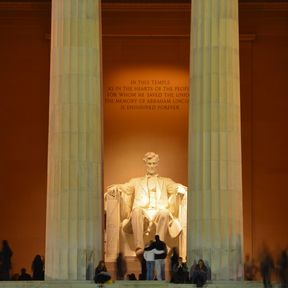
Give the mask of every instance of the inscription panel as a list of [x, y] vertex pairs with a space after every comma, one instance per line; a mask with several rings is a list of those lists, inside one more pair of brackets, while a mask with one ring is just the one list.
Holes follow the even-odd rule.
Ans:
[[188, 106], [189, 98], [189, 87], [185, 85], [180, 86], [170, 80], [164, 79], [159, 80], [151, 79], [133, 79], [122, 85], [111, 85], [106, 88], [105, 95], [105, 105], [112, 105], [123, 111], [136, 110], [148, 110], [152, 111], [167, 110], [181, 110]]

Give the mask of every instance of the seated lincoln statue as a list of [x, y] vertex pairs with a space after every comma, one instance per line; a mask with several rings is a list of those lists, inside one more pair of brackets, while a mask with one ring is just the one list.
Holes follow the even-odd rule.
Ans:
[[133, 234], [134, 245], [136, 255], [142, 254], [144, 247], [144, 236], [149, 234], [152, 229], [158, 235], [163, 242], [168, 234], [171, 238], [176, 238], [181, 233], [182, 227], [178, 219], [179, 213], [179, 204], [181, 200], [187, 193], [187, 187], [177, 183], [168, 178], [159, 176], [157, 172], [159, 161], [159, 155], [153, 152], [147, 152], [143, 159], [146, 166], [146, 175], [142, 177], [132, 178], [129, 182], [122, 184], [115, 184], [108, 187], [106, 194], [112, 197], [119, 197], [121, 206], [121, 220], [122, 230], [127, 233]]

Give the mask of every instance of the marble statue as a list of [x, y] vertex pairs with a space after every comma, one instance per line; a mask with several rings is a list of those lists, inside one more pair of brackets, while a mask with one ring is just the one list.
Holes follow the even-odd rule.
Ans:
[[187, 187], [177, 183], [168, 178], [162, 177], [157, 174], [159, 159], [159, 155], [153, 152], [147, 152], [143, 159], [146, 166], [146, 175], [142, 177], [132, 178], [129, 182], [122, 184], [114, 184], [108, 187], [106, 193], [113, 197], [119, 197], [121, 200], [121, 210], [122, 228], [124, 232], [133, 234], [136, 255], [143, 253], [144, 245], [144, 234], [149, 235], [154, 224], [158, 235], [162, 241], [168, 232], [172, 238], [176, 237], [182, 232], [182, 227], [178, 218], [179, 202], [187, 192]]

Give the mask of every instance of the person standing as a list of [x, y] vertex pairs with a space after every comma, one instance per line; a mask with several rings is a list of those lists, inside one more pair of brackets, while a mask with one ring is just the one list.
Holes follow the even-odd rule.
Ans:
[[124, 280], [125, 275], [127, 271], [127, 265], [122, 252], [119, 252], [118, 256], [116, 260], [116, 279], [119, 280]]
[[278, 261], [279, 276], [280, 280], [281, 288], [288, 288], [288, 253], [287, 255], [288, 250], [283, 250], [281, 253], [280, 257]]
[[149, 245], [148, 245], [144, 248], [144, 252], [143, 256], [145, 260], [146, 264], [146, 280], [153, 280], [154, 278], [154, 269], [155, 265], [154, 252], [155, 249], [151, 248], [153, 247], [153, 241], [151, 240]]
[[170, 280], [173, 284], [174, 279], [173, 281], [173, 269], [174, 265], [178, 263], [179, 255], [177, 248], [178, 247], [173, 247], [172, 250], [172, 254], [170, 258]]
[[153, 240], [151, 240], [149, 245], [146, 246], [144, 250], [144, 254], [143, 256], [145, 260], [146, 264], [146, 280], [154, 280], [154, 276], [155, 258], [155, 254], [161, 254], [165, 252], [164, 250], [157, 250], [154, 248], [154, 244]]
[[248, 255], [246, 255], [244, 265], [244, 279], [248, 281], [255, 281], [256, 277], [257, 269], [258, 271], [256, 264], [255, 266], [255, 261], [254, 259], [250, 260], [250, 256]]
[[44, 280], [44, 262], [42, 258], [39, 254], [37, 254], [34, 259], [32, 263], [32, 279], [35, 280]]
[[271, 276], [272, 272], [274, 269], [274, 262], [272, 257], [270, 253], [267, 248], [263, 251], [260, 263], [260, 271], [263, 282], [264, 287], [267, 288], [272, 287], [271, 280]]
[[157, 280], [165, 280], [165, 259], [167, 255], [167, 247], [164, 241], [161, 241], [159, 235], [155, 235], [155, 242], [154, 242], [152, 247], [159, 251], [164, 251], [159, 254], [155, 254], [155, 268]]
[[6, 280], [10, 280], [10, 271], [12, 266], [11, 263], [11, 258], [13, 254], [13, 253], [9, 245], [7, 240], [3, 240], [2, 242], [1, 257], [1, 264], [2, 262], [1, 269], [1, 280], [8, 281]]

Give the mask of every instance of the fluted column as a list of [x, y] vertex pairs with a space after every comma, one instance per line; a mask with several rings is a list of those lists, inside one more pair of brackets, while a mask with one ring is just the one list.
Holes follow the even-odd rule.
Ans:
[[242, 251], [242, 192], [241, 159], [240, 110], [239, 65], [238, 4], [238, 0], [192, 0], [191, 45], [190, 92], [191, 96], [189, 116], [189, 183], [188, 208], [188, 258], [190, 262], [194, 259], [202, 258], [208, 261], [211, 266], [213, 279], [236, 279], [241, 278]]
[[100, 45], [100, 0], [52, 0], [51, 70], [50, 77], [50, 107], [49, 130], [48, 174], [46, 237], [45, 279], [61, 279], [82, 280], [91, 278], [97, 262], [103, 257], [102, 214], [102, 176], [101, 143]]

